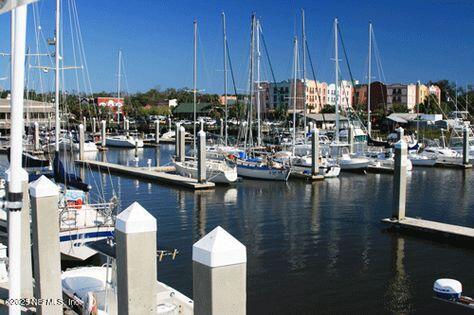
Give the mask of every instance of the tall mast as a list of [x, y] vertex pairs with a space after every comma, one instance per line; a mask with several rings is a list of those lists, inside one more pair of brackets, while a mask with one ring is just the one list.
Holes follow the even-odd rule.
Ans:
[[338, 20], [339, 19], [335, 18], [334, 23], [334, 36], [335, 58], [335, 114], [336, 112], [335, 141], [339, 143], [339, 118], [340, 120], [339, 113], [339, 91], [338, 87], [339, 83], [339, 76], [338, 72], [339, 70], [338, 49]]
[[255, 38], [255, 13], [252, 14], [251, 31], [251, 38], [250, 61], [250, 102], [248, 112], [248, 135], [249, 143], [252, 147], [253, 144], [252, 123], [252, 121], [253, 115], [252, 110], [254, 94], [254, 72]]
[[56, 4], [55, 39], [55, 117], [55, 151], [59, 152], [60, 123], [59, 102], [60, 76], [60, 64], [59, 66], [60, 58], [60, 14], [60, 0], [56, 0]]
[[[306, 46], [307, 44], [305, 26], [305, 12], [303, 8], [302, 11], [302, 49], [303, 55], [302, 53], [303, 61], [303, 90], [304, 110], [304, 129], [306, 132], [307, 117], [306, 119], [307, 112], [306, 91], [307, 82], [306, 81]], [[306, 136], [305, 134], [305, 138], [306, 140]]]
[[[118, 74], [117, 93], [117, 98], [120, 99], [121, 94], [121, 65], [122, 53], [121, 49], [119, 49], [118, 54]], [[120, 109], [118, 105], [117, 106], [117, 123], [119, 127], [120, 125]], [[119, 100], [117, 100], [117, 103], [119, 103]]]
[[293, 145], [292, 150], [294, 156], [295, 151], [296, 137], [296, 108], [297, 86], [297, 77], [298, 55], [298, 43], [296, 35], [294, 38], [294, 57], [293, 72], [294, 70], [293, 77], [293, 129]]
[[257, 86], [256, 84], [257, 93], [256, 97], [257, 97], [256, 101], [257, 111], [257, 145], [260, 146], [261, 144], [261, 125], [260, 118], [261, 120], [260, 114], [261, 116], [260, 91], [260, 59], [261, 55], [260, 48], [260, 22], [258, 19], [256, 22], [256, 32], [255, 37], [256, 35], [257, 63]]
[[226, 13], [222, 12], [223, 35], [223, 45], [224, 77], [224, 96], [225, 116], [224, 125], [225, 131], [224, 129], [225, 135], [225, 146], [227, 146], [228, 142], [228, 132], [227, 128], [228, 122], [228, 112], [227, 91], [227, 45], [226, 24], [226, 19], [225, 14]]
[[194, 24], [194, 53], [193, 57], [194, 61], [193, 66], [193, 150], [195, 155], [196, 153], [196, 114], [197, 92], [197, 20], [195, 20], [193, 24]]
[[371, 134], [371, 87], [370, 89], [371, 83], [371, 66], [372, 60], [371, 62], [372, 56], [371, 57], [372, 49], [372, 24], [373, 23], [369, 22], [369, 31], [368, 29], [369, 35], [368, 57], [368, 72], [367, 99], [367, 124], [368, 136], [372, 135]]
[[[22, 168], [23, 135], [24, 129], [23, 113], [24, 103], [25, 46], [26, 40], [27, 5], [22, 5], [12, 11], [11, 28], [11, 128], [11, 143], [9, 177], [7, 200], [6, 207], [9, 211], [8, 226], [9, 280], [9, 298], [12, 302], [20, 300], [21, 292], [21, 231], [22, 227], [21, 220], [22, 199], [23, 195], [23, 177], [26, 172]], [[20, 304], [11, 303], [9, 307], [9, 314], [21, 314]]]

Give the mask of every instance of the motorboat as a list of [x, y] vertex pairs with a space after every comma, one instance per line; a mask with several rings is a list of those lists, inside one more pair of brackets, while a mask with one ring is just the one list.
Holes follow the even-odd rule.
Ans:
[[[93, 249], [100, 251], [104, 255], [107, 251], [107, 264], [100, 266], [77, 267], [64, 271], [61, 276], [62, 291], [67, 298], [73, 301], [77, 312], [84, 314], [115, 315], [118, 314], [117, 288], [117, 280], [115, 250], [115, 246], [105, 245], [104, 241], [94, 243]], [[156, 296], [157, 314], [175, 314], [192, 315], [194, 312], [194, 305], [192, 300], [183, 294], [169, 286], [157, 280], [156, 291]]]
[[134, 147], [142, 148], [144, 145], [143, 140], [138, 138], [139, 137], [134, 137], [123, 135], [118, 135], [114, 136], [111, 136], [106, 138], [106, 145], [109, 146], [113, 147], [130, 148], [136, 148]]
[[[302, 157], [295, 157], [291, 159], [291, 173], [307, 174], [311, 174], [312, 170], [312, 156], [304, 156]], [[331, 178], [338, 177], [341, 169], [339, 165], [330, 164], [325, 157], [320, 157], [317, 163], [318, 165], [318, 175], [322, 175], [326, 178]]]
[[433, 166], [435, 165], [437, 160], [436, 156], [432, 155], [425, 155], [419, 154], [415, 152], [409, 152], [408, 157], [411, 162], [413, 166]]

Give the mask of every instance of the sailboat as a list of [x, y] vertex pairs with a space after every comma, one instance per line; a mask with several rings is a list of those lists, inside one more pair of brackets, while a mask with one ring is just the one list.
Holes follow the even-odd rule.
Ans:
[[[241, 154], [235, 161], [238, 175], [247, 178], [268, 180], [287, 181], [290, 174], [290, 168], [276, 161], [269, 155], [249, 157], [247, 154]], [[248, 119], [247, 123], [242, 125], [245, 129], [245, 145], [246, 151], [251, 152], [247, 147], [247, 138], [251, 144], [253, 143], [252, 126], [252, 122], [253, 118], [252, 111], [254, 96], [254, 71], [255, 45], [256, 43], [257, 65], [257, 94], [256, 98], [257, 104], [257, 133], [257, 146], [261, 146], [260, 113], [260, 60], [260, 33], [261, 31], [260, 22], [252, 15], [250, 62], [250, 103], [248, 107]]]
[[[188, 158], [182, 162], [172, 158], [172, 162], [178, 174], [185, 177], [198, 178], [198, 162], [196, 158], [196, 123], [197, 81], [197, 21], [194, 21], [194, 56], [193, 73], [194, 113], [194, 119], [193, 150], [192, 150], [194, 158]], [[238, 180], [237, 171], [235, 166], [231, 165], [224, 159], [206, 159], [206, 179], [214, 183], [229, 184]], [[180, 154], [185, 154], [184, 152]]]
[[335, 57], [334, 55], [335, 63], [335, 110], [336, 114], [335, 135], [335, 140], [329, 145], [332, 158], [328, 159], [331, 163], [339, 165], [342, 171], [362, 171], [366, 170], [369, 164], [369, 160], [364, 157], [352, 157], [348, 148], [348, 144], [339, 142], [340, 123], [339, 102], [339, 74], [338, 39], [338, 19], [334, 18], [334, 39]]

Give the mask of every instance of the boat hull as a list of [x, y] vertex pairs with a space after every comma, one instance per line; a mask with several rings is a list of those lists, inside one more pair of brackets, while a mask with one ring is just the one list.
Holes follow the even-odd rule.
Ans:
[[258, 167], [242, 165], [237, 165], [237, 172], [238, 176], [254, 179], [270, 180], [279, 181], [287, 181], [290, 173], [290, 169], [279, 169], [264, 167]]

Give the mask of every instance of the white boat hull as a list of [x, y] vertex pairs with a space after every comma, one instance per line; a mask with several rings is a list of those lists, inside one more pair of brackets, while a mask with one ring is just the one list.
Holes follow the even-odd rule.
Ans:
[[250, 178], [255, 179], [269, 180], [280, 181], [287, 181], [290, 173], [290, 169], [280, 169], [264, 167], [257, 167], [241, 165], [237, 164], [237, 174], [242, 177]]
[[[206, 169], [206, 176], [207, 180], [215, 183], [224, 184], [229, 184], [237, 181], [238, 177], [237, 173], [237, 169], [234, 167], [224, 166], [225, 170], [221, 170], [216, 167], [212, 167], [215, 165], [218, 165], [213, 163], [226, 163], [224, 162], [214, 162], [208, 161]], [[197, 179], [198, 177], [197, 164], [194, 162], [185, 162], [185, 164], [178, 162], [173, 162], [176, 169], [176, 173], [182, 176]]]
[[143, 140], [139, 139], [130, 138], [124, 137], [110, 137], [106, 139], [106, 145], [112, 147], [131, 148], [135, 148], [136, 146], [141, 149], [144, 145]]

